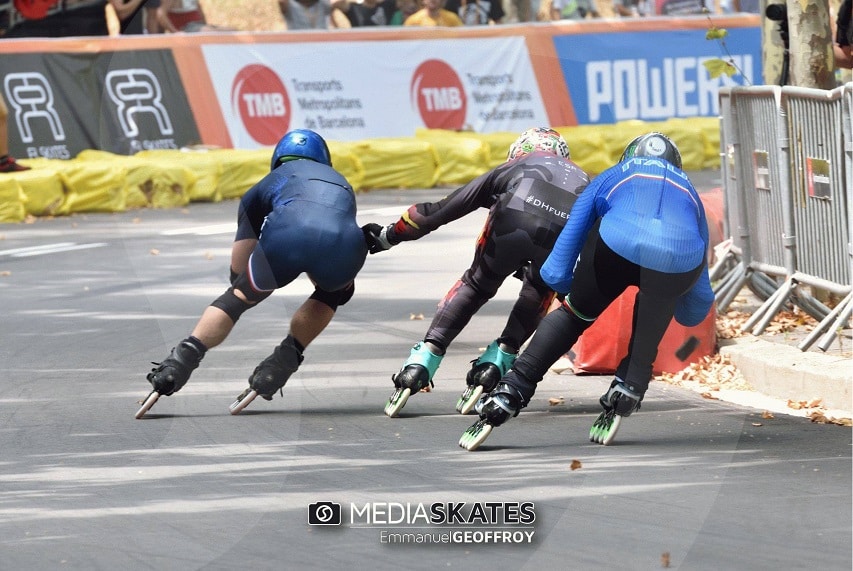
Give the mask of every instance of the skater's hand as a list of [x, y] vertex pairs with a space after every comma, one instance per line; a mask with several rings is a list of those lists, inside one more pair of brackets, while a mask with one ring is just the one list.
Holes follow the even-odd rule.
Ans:
[[390, 240], [388, 236], [389, 227], [384, 227], [375, 223], [369, 223], [361, 227], [371, 255], [389, 249], [394, 245]]

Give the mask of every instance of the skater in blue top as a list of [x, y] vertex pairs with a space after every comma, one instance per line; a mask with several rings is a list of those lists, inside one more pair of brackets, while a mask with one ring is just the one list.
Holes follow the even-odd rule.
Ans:
[[534, 331], [556, 295], [539, 277], [539, 270], [566, 222], [571, 206], [589, 181], [587, 174], [569, 159], [569, 148], [562, 136], [553, 129], [541, 127], [526, 130], [512, 143], [505, 162], [461, 187], [438, 202], [421, 203], [410, 206], [396, 222], [385, 227], [375, 224], [364, 225], [373, 239], [372, 254], [404, 241], [417, 240], [443, 225], [460, 218], [479, 208], [489, 208], [489, 214], [477, 243], [471, 266], [443, 298], [422, 342], [415, 344], [400, 371], [392, 377], [395, 389], [385, 407], [387, 416], [395, 417], [411, 395], [430, 385], [446, 350], [479, 309], [496, 294], [499, 288], [511, 274], [522, 280], [521, 290], [500, 336], [490, 343], [482, 355], [473, 361], [466, 380], [468, 385], [455, 405], [457, 411], [465, 415], [472, 410], [480, 395], [493, 389], [512, 364], [520, 347]]
[[350, 300], [354, 291], [354, 279], [364, 263], [368, 250], [365, 234], [357, 224], [355, 194], [348, 181], [331, 166], [331, 155], [323, 138], [312, 130], [296, 129], [285, 134], [273, 150], [271, 172], [246, 192], [239, 204], [237, 230], [232, 249], [230, 272], [231, 286], [205, 310], [190, 336], [183, 340], [146, 376], [154, 389], [137, 414], [139, 419], [160, 395], [170, 395], [182, 388], [207, 351], [223, 342], [243, 313], [304, 273], [310, 278], [315, 287], [314, 292], [292, 316], [289, 334], [273, 352], [257, 366], [249, 378], [249, 387], [231, 407], [232, 414], [239, 412], [258, 394], [268, 400], [281, 388], [303, 360], [303, 351], [329, 324], [338, 307]]
[[633, 140], [626, 148], [619, 163], [596, 177], [573, 205], [569, 220], [540, 272], [544, 281], [557, 292], [566, 294], [562, 306], [545, 317], [524, 352], [494, 390], [480, 399], [476, 407], [481, 419], [464, 433], [458, 444], [471, 451], [477, 448], [493, 429], [516, 415], [527, 405], [548, 368], [569, 349], [604, 310], [630, 285], [639, 287], [634, 306], [632, 333], [627, 354], [618, 366], [609, 390], [599, 400], [604, 410], [589, 431], [592, 442], [610, 444], [622, 419], [638, 409], [651, 379], [653, 364], [662, 338], [673, 317], [684, 326], [695, 326], [705, 319], [715, 298], [709, 280], [706, 256], [709, 238], [704, 209], [700, 198], [682, 168], [679, 149], [662, 133], [649, 133]]

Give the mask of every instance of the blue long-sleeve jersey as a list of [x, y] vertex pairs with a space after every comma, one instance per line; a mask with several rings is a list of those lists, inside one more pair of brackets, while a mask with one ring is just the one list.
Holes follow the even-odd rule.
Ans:
[[590, 183], [573, 205], [568, 221], [541, 270], [542, 279], [558, 293], [569, 293], [575, 265], [588, 233], [595, 222], [601, 217], [600, 237], [615, 253], [642, 267], [665, 273], [680, 273], [689, 271], [704, 263], [704, 270], [698, 281], [678, 302], [675, 313], [676, 320], [683, 325], [692, 326], [701, 322], [710, 310], [714, 297], [710, 284], [706, 259], [709, 237], [704, 208], [698, 194], [684, 172], [667, 162], [654, 158], [636, 157], [620, 163], [603, 172]]

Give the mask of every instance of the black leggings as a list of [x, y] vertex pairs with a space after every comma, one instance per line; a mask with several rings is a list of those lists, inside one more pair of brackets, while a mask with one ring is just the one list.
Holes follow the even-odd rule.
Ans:
[[627, 354], [617, 367], [616, 375], [637, 393], [642, 394], [647, 390], [660, 342], [672, 319], [677, 299], [694, 285], [701, 274], [704, 263], [690, 271], [676, 274], [659, 272], [642, 267], [613, 252], [600, 237], [597, 222], [589, 234], [576, 266], [569, 294], [561, 307], [546, 316], [540, 324], [529, 345], [504, 378], [506, 382], [519, 390], [528, 402], [533, 395], [538, 382], [543, 378], [549, 367], [575, 344], [580, 336], [608, 306], [630, 286], [636, 286], [640, 289], [635, 297], [632, 324], [632, 332]]
[[[555, 295], [541, 279], [538, 270], [550, 251], [554, 238], [540, 238], [541, 224], [539, 220], [514, 211], [507, 211], [488, 219], [476, 247], [474, 259], [470, 267], [443, 298], [425, 336], [425, 340], [433, 343], [446, 350], [480, 308], [495, 295], [500, 287], [509, 276], [515, 274], [523, 280], [521, 289], [498, 341], [515, 350], [519, 348], [534, 331], [545, 314]], [[513, 231], [506, 231], [505, 227], [511, 227]]]

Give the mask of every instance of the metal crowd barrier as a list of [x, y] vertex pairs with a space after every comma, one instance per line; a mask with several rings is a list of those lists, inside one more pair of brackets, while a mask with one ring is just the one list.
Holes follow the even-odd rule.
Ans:
[[[804, 351], [828, 328], [819, 348], [825, 351], [853, 312], [853, 247], [851, 240], [851, 177], [853, 166], [853, 83], [830, 91], [793, 87], [766, 86], [725, 88], [720, 91], [721, 129], [721, 162], [729, 239], [711, 272], [719, 311], [724, 311], [745, 284], [766, 300], [742, 327], [758, 336], [785, 305], [792, 302], [821, 322], [799, 346]], [[832, 311], [815, 298], [804, 285], [845, 297]]]
[[[832, 189], [845, 190], [837, 193], [846, 198], [846, 210], [847, 242], [840, 245], [844, 250], [843, 256], [846, 257], [846, 283], [850, 284], [853, 279], [853, 84], [848, 84], [840, 88], [840, 117], [838, 117], [842, 137], [841, 141], [832, 141], [839, 147], [836, 152], [836, 157], [840, 157], [837, 168], [830, 165]], [[803, 350], [808, 349], [815, 340], [823, 334], [818, 346], [823, 351], [827, 350], [841, 328], [848, 322], [853, 312], [853, 288], [848, 287], [848, 292], [846, 296], [798, 346]], [[837, 270], [842, 273], [842, 267]]]

